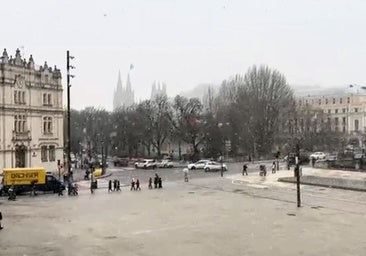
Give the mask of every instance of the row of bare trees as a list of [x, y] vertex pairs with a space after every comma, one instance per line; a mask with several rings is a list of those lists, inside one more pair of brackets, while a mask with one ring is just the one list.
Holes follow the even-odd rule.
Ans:
[[225, 152], [233, 156], [249, 156], [256, 157], [267, 156], [277, 150], [290, 151], [294, 140], [300, 141], [304, 145], [316, 145], [316, 141], [306, 140], [310, 138], [315, 138], [319, 132], [316, 128], [310, 135], [310, 129], [305, 132], [298, 129], [298, 124], [293, 128], [295, 121], [299, 120], [299, 113], [296, 108], [293, 92], [287, 83], [285, 78], [281, 73], [266, 66], [252, 66], [243, 77], [239, 75], [224, 81], [216, 94], [212, 88], [209, 89], [203, 104], [198, 98], [188, 98], [178, 95], [172, 101], [164, 96], [159, 96], [153, 100], [147, 100], [128, 108], [122, 108], [112, 112], [91, 107], [86, 108], [80, 111], [73, 111], [71, 115], [72, 137], [72, 152], [79, 152], [82, 145], [86, 145], [95, 152], [100, 152], [102, 145], [109, 145], [109, 154], [137, 157], [154, 153], [161, 158], [163, 145], [168, 142], [176, 145], [179, 149], [179, 158], [183, 157], [179, 145], [188, 145], [191, 149], [190, 159], [196, 159], [202, 157], [216, 157]]

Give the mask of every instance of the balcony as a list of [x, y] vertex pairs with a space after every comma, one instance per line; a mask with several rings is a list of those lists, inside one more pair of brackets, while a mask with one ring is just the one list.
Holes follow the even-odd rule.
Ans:
[[27, 131], [22, 132], [18, 132], [13, 130], [12, 133], [12, 141], [15, 142], [19, 142], [30, 141], [32, 140], [31, 135], [29, 130]]

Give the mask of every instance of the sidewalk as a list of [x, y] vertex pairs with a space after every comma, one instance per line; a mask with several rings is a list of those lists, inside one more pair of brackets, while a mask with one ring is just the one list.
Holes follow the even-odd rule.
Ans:
[[[308, 167], [302, 167], [302, 175], [299, 182], [304, 185], [310, 185], [328, 187], [336, 188], [359, 191], [366, 191], [366, 172], [362, 172], [338, 170], [319, 169]], [[280, 170], [273, 174], [271, 172], [267, 172], [267, 176], [259, 176], [259, 172], [251, 173], [247, 176], [243, 176], [240, 174], [230, 175], [226, 178], [233, 180], [233, 183], [245, 183], [249, 186], [261, 188], [268, 188], [269, 186], [288, 187], [293, 187], [292, 183], [296, 183], [296, 180], [293, 169], [291, 170]]]

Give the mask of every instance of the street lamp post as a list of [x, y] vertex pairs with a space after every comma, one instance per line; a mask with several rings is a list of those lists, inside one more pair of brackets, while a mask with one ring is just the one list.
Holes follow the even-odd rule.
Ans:
[[221, 166], [221, 177], [223, 177], [224, 168], [223, 165], [223, 157], [222, 153], [220, 158]]
[[74, 57], [70, 55], [69, 50], [67, 50], [67, 157], [68, 175], [72, 174], [71, 173], [71, 134], [70, 115], [70, 89], [71, 85], [70, 82], [70, 78], [72, 78], [75, 76], [70, 74], [70, 69], [74, 69], [75, 68], [71, 65], [70, 64], [70, 59], [73, 59]]

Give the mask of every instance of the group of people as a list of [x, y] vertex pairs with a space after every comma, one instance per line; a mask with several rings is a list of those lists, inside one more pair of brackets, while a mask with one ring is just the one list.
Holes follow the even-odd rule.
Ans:
[[[154, 179], [154, 181], [150, 176], [148, 183], [148, 187], [149, 189], [158, 188], [162, 188], [162, 179], [156, 172]], [[109, 180], [108, 185], [108, 192], [117, 191], [121, 191], [120, 185], [120, 181], [118, 180], [113, 180], [115, 181]], [[141, 190], [140, 181], [138, 178], [132, 178], [131, 182], [130, 191], [137, 191]], [[112, 182], [113, 184], [113, 190], [112, 187]], [[154, 187], [153, 185], [154, 183]]]
[[[155, 173], [154, 182], [154, 186], [155, 190], [157, 188], [162, 188], [162, 181], [161, 177], [159, 177], [157, 173]], [[152, 183], [152, 179], [150, 176], [149, 181], [149, 183], [148, 188], [151, 189], [153, 188]]]
[[[242, 169], [242, 173], [243, 177], [244, 175], [248, 175], [248, 165], [245, 163], [244, 162]], [[276, 173], [277, 168], [278, 168], [276, 163], [274, 160], [271, 166], [272, 173]], [[266, 166], [264, 165], [260, 165], [260, 173], [263, 174], [261, 175], [266, 174]]]
[[109, 180], [108, 185], [108, 192], [117, 191], [121, 191], [120, 185], [120, 181], [116, 179], [113, 182], [113, 191], [112, 188], [112, 180]]
[[134, 190], [141, 190], [140, 186], [140, 182], [139, 179], [132, 178], [131, 185], [130, 191], [131, 189], [131, 191]]

